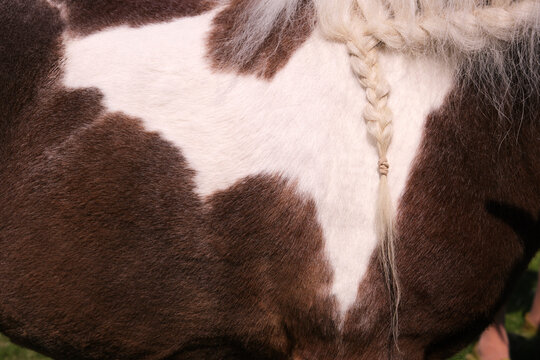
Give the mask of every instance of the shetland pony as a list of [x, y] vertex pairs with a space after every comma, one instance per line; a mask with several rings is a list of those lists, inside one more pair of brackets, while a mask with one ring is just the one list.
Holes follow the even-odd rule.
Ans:
[[408, 359], [444, 359], [472, 340], [493, 318], [521, 271], [540, 245], [540, 1], [530, 0], [0, 0], [0, 330], [13, 341], [57, 359]]

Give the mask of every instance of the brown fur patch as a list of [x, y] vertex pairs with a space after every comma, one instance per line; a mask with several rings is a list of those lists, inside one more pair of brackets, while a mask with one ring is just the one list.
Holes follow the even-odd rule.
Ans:
[[210, 10], [216, 5], [216, 0], [100, 0], [55, 0], [67, 6], [69, 29], [80, 34], [88, 34], [112, 26], [127, 25], [135, 27], [157, 22], [169, 21], [175, 18], [198, 15]]
[[24, 106], [33, 101], [41, 87], [45, 86], [48, 76], [55, 67], [60, 47], [59, 37], [63, 29], [63, 25], [56, 15], [56, 11], [50, 8], [45, 2], [33, 1], [13, 0], [13, 1], [0, 1], [0, 136], [6, 136], [7, 132]]
[[[454, 91], [442, 108], [430, 116], [426, 125], [423, 141], [399, 208], [397, 226], [399, 236], [396, 246], [397, 265], [402, 287], [402, 300], [400, 308], [400, 354], [393, 354], [398, 359], [444, 359], [475, 338], [491, 320], [518, 276], [539, 246], [540, 168], [537, 160], [540, 156], [539, 99], [529, 99], [528, 103], [506, 104], [505, 113], [510, 121], [499, 120], [497, 110], [472, 86]], [[389, 350], [388, 331], [389, 307], [377, 260], [373, 258], [369, 274], [360, 288], [361, 296], [356, 307], [351, 313], [346, 327], [351, 346], [365, 352], [362, 358], [368, 359]], [[364, 338], [364, 343], [354, 343], [353, 338]]]
[[[203, 200], [194, 191], [193, 173], [179, 151], [154, 133], [145, 132], [138, 120], [119, 114], [106, 114], [101, 104], [101, 95], [92, 89], [66, 90], [55, 84], [60, 51], [61, 22], [54, 10], [39, 2], [13, 0], [8, 6], [1, 2], [0, 43], [7, 51], [0, 53], [1, 98], [0, 149], [0, 329], [17, 342], [58, 358], [99, 359], [107, 358], [192, 359], [384, 359], [389, 348], [389, 304], [380, 269], [375, 258], [359, 291], [359, 299], [347, 316], [343, 333], [338, 330], [333, 299], [327, 295], [332, 275], [323, 257], [323, 240], [313, 202], [297, 194], [294, 184], [277, 176], [251, 176]], [[524, 121], [497, 122], [497, 112], [474, 88], [456, 89], [442, 109], [429, 116], [422, 145], [400, 206], [398, 220], [397, 263], [403, 288], [400, 322], [400, 353], [394, 358], [413, 359], [442, 359], [481, 331], [502, 302], [513, 280], [538, 246], [540, 198], [539, 98], [531, 98], [524, 104], [507, 104], [506, 116]]]
[[11, 157], [0, 174], [5, 181], [0, 193], [2, 207], [0, 239], [3, 251], [0, 265], [1, 311], [0, 322], [2, 330], [15, 340], [56, 357], [93, 359], [112, 358], [163, 358], [212, 351], [218, 354], [234, 353], [243, 358], [283, 358], [298, 345], [334, 337], [333, 302], [326, 296], [330, 275], [322, 256], [322, 239], [313, 204], [298, 197], [293, 187], [278, 178], [264, 177], [249, 178], [203, 202], [194, 194], [193, 174], [177, 151], [155, 134], [145, 133], [137, 121], [118, 115], [106, 115], [76, 130], [59, 144], [45, 147], [37, 142], [44, 152], [24, 151]]
[[254, 52], [253, 56], [244, 63], [239, 63], [235, 60], [239, 50], [236, 46], [235, 38], [244, 32], [247, 22], [246, 15], [253, 0], [233, 0], [230, 5], [218, 14], [214, 20], [213, 29], [208, 40], [209, 56], [215, 69], [237, 72], [241, 74], [253, 74], [268, 79], [273, 77], [287, 62], [298, 47], [302, 45], [312, 32], [315, 14], [312, 2], [307, 0], [301, 2], [296, 12], [288, 23], [284, 24], [283, 17], [274, 23], [274, 30]]
[[62, 28], [58, 12], [41, 2], [15, 1], [1, 13], [5, 20], [0, 27], [7, 27], [1, 42], [12, 56], [0, 56], [3, 84], [1, 106], [5, 110], [0, 135], [0, 208], [0, 330], [16, 342], [57, 358], [100, 359], [106, 358], [191, 359], [220, 359], [287, 358], [292, 351], [335, 340], [334, 302], [327, 294], [331, 275], [323, 256], [323, 241], [313, 202], [298, 195], [293, 184], [276, 176], [253, 176], [202, 201], [194, 191], [193, 175], [179, 151], [155, 134], [146, 132], [137, 121], [121, 114], [105, 114], [98, 91], [90, 89], [66, 90], [56, 85]]
[[327, 296], [331, 278], [323, 256], [322, 233], [315, 220], [316, 213], [313, 202], [301, 200], [295, 192], [294, 187], [277, 178], [258, 176], [246, 179], [227, 190], [214, 195], [208, 202], [208, 223], [216, 240], [213, 250], [225, 262], [222, 266], [223, 286], [219, 299], [225, 315], [225, 321], [240, 330], [239, 339], [253, 339], [259, 348], [278, 349], [283, 355], [295, 348], [309, 345], [313, 342], [333, 340], [337, 333], [334, 320], [334, 303]]
[[[206, 283], [190, 274], [203, 264], [192, 224], [198, 221], [193, 209], [201, 206], [191, 193], [190, 173], [182, 165], [172, 151], [164, 151], [157, 135], [145, 135], [132, 120], [110, 115], [74, 132], [59, 145], [45, 148], [44, 152], [36, 157], [12, 157], [9, 161], [13, 166], [25, 162], [19, 172], [2, 172], [3, 178], [15, 177], [14, 186], [3, 186], [0, 199], [5, 210], [1, 215], [3, 259], [0, 269], [0, 284], [5, 291], [2, 301], [2, 327], [8, 336], [57, 357], [68, 358], [162, 358], [175, 351], [175, 346], [185, 340], [186, 332], [179, 332], [182, 321], [173, 318], [181, 311], [167, 307], [174, 304], [184, 311], [184, 323], [194, 317], [205, 317], [197, 311], [202, 308]], [[208, 318], [197, 327], [206, 335], [204, 324], [210, 323]], [[183, 212], [171, 212], [180, 202]], [[174, 264], [178, 271], [172, 271], [168, 266]]]

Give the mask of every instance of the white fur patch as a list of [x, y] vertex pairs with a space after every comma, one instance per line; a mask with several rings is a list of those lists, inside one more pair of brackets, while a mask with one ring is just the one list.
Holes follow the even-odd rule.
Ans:
[[[326, 253], [334, 271], [333, 291], [343, 312], [355, 301], [359, 283], [364, 275], [377, 242], [374, 226], [375, 204], [379, 180], [377, 169], [378, 156], [362, 119], [362, 111], [366, 102], [365, 93], [351, 72], [348, 56], [344, 46], [327, 42], [316, 33], [297, 51], [287, 65], [270, 81], [244, 76], [214, 72], [205, 58], [205, 41], [214, 12], [199, 16], [135, 29], [124, 27], [114, 28], [80, 39], [66, 40], [65, 85], [71, 87], [95, 87], [103, 92], [105, 104], [110, 111], [119, 111], [140, 118], [148, 129], [157, 131], [178, 147], [196, 172], [197, 190], [203, 196], [207, 196], [234, 183], [246, 176], [263, 173], [279, 173], [298, 183], [299, 190], [313, 198], [317, 206], [318, 218], [324, 232]], [[381, 54], [381, 65], [392, 88], [390, 106], [394, 113], [394, 137], [389, 153], [390, 168], [389, 181], [395, 204], [403, 190], [410, 167], [421, 137], [423, 124], [429, 112], [441, 105], [452, 84], [452, 68], [428, 59], [410, 59], [398, 54]]]

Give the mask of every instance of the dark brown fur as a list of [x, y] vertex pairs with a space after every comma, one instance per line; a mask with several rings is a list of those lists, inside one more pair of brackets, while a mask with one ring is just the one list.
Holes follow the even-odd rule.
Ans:
[[[540, 163], [540, 128], [539, 123], [540, 97], [530, 97], [527, 102], [503, 104], [507, 121], [500, 120], [498, 110], [485, 97], [469, 84], [455, 90], [441, 109], [430, 116], [426, 124], [423, 141], [399, 208], [397, 223], [398, 237], [396, 253], [397, 265], [402, 287], [402, 300], [400, 308], [400, 354], [394, 354], [395, 358], [410, 359], [444, 359], [474, 339], [491, 320], [502, 305], [515, 280], [540, 245]], [[364, 351], [362, 359], [371, 359], [388, 351], [390, 345], [388, 324], [389, 306], [377, 259], [373, 259], [369, 274], [360, 288], [360, 298], [356, 308], [350, 315], [346, 338], [364, 340], [353, 345], [359, 351]]]
[[13, 1], [0, 1], [0, 12], [1, 16], [0, 29], [0, 136], [5, 136], [11, 126], [24, 105], [31, 102], [37, 95], [40, 85], [43, 85], [56, 63], [60, 44], [59, 37], [63, 29], [63, 25], [55, 15], [55, 11], [44, 3], [37, 3], [33, 1], [13, 0]]
[[216, 0], [100, 0], [55, 0], [67, 6], [68, 20], [70, 30], [80, 34], [87, 34], [101, 30], [106, 27], [122, 25], [139, 26], [157, 22], [168, 21], [178, 17], [193, 16], [198, 15], [212, 9], [216, 4]]
[[218, 14], [214, 20], [214, 26], [208, 41], [209, 57], [216, 69], [238, 72], [242, 74], [255, 74], [264, 78], [270, 79], [284, 66], [297, 48], [302, 45], [312, 32], [315, 14], [312, 2], [308, 0], [302, 1], [293, 17], [285, 26], [283, 17], [275, 23], [274, 29], [261, 45], [250, 59], [240, 64], [235, 61], [238, 50], [232, 45], [237, 43], [232, 40], [245, 30], [246, 22], [246, 12], [252, 2], [257, 0], [234, 0], [227, 7]]
[[[384, 281], [376, 258], [359, 289], [359, 300], [347, 315], [343, 332], [339, 330], [334, 301], [327, 293], [333, 277], [323, 255], [323, 239], [313, 201], [297, 194], [295, 185], [276, 175], [251, 176], [203, 200], [195, 193], [194, 174], [179, 150], [155, 134], [145, 131], [137, 119], [104, 111], [100, 92], [92, 89], [67, 90], [58, 84], [61, 34], [64, 28], [57, 11], [38, 1], [0, 1], [0, 44], [5, 50], [0, 55], [0, 330], [17, 342], [59, 359], [318, 359], [384, 359], [393, 346], [389, 341], [389, 306]], [[510, 121], [500, 121], [498, 111], [473, 87], [466, 85], [455, 89], [442, 109], [429, 116], [424, 138], [398, 212], [397, 264], [403, 289], [400, 317], [400, 354], [394, 353], [394, 359], [442, 359], [479, 333], [503, 301], [513, 280], [538, 246], [540, 235], [540, 152], [539, 95], [529, 96], [525, 102], [503, 104], [502, 109]], [[255, 65], [248, 72], [261, 70]]]
[[3, 290], [1, 328], [9, 337], [58, 358], [153, 358], [160, 359], [210, 348], [216, 353], [235, 351], [241, 356], [276, 357], [289, 353], [294, 338], [330, 336], [320, 329], [318, 320], [328, 321], [327, 332], [332, 332], [332, 303], [324, 299], [324, 290], [330, 278], [321, 256], [322, 240], [314, 215], [314, 205], [295, 197], [293, 188], [276, 178], [254, 177], [214, 196], [204, 203], [193, 192], [192, 174], [177, 151], [156, 135], [144, 132], [137, 121], [118, 115], [105, 115], [74, 131], [61, 144], [39, 144], [44, 153], [22, 151], [23, 159], [13, 155], [1, 176], [5, 180], [1, 195], [4, 211], [0, 219], [3, 226], [1, 234], [3, 253], [0, 269], [0, 286]]
[[[82, 359], [162, 359], [287, 358], [293, 348], [335, 339], [334, 305], [326, 290], [332, 277], [323, 257], [323, 242], [313, 202], [296, 194], [295, 186], [276, 176], [253, 176], [203, 201], [195, 194], [192, 172], [179, 151], [155, 134], [144, 131], [137, 120], [118, 114], [107, 114], [101, 106], [101, 94], [91, 89], [67, 90], [56, 85], [57, 67], [61, 52], [58, 41], [62, 28], [57, 12], [41, 3], [16, 2], [5, 12], [11, 21], [0, 25], [8, 27], [10, 36], [19, 42], [2, 41], [16, 57], [2, 57], [3, 78], [12, 91], [3, 90], [2, 104], [7, 110], [2, 122], [1, 145], [0, 186], [0, 330], [16, 342], [57, 358]], [[32, 37], [34, 29], [44, 31], [40, 36]]]

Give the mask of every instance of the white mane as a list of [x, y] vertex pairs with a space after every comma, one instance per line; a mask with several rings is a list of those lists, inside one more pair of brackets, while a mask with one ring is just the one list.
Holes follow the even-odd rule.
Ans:
[[540, 17], [539, 8], [540, 1], [534, 0], [493, 0], [486, 6], [486, 1], [470, 0], [422, 0], [418, 1], [402, 0], [345, 0], [339, 1], [316, 0], [320, 26], [339, 39], [343, 34], [335, 31], [345, 26], [349, 29], [361, 26], [359, 30], [374, 37], [387, 47], [402, 51], [420, 51], [435, 47], [450, 47], [461, 52], [481, 51], [502, 42], [509, 42], [531, 29], [538, 29]]
[[[352, 37], [369, 36], [377, 41], [378, 46], [409, 53], [431, 53], [443, 57], [457, 58], [463, 67], [460, 76], [469, 75], [481, 79], [487, 89], [495, 80], [499, 81], [498, 87], [506, 85], [513, 73], [524, 72], [523, 80], [529, 80], [532, 87], [540, 83], [540, 76], [536, 59], [540, 26], [540, 0], [254, 0], [249, 2], [247, 11], [239, 15], [244, 17], [242, 32], [229, 41], [236, 51], [236, 62], [243, 65], [250, 60], [268, 36], [288, 24], [302, 7], [315, 6], [318, 26], [329, 39], [345, 43]], [[513, 63], [509, 64], [510, 51]], [[220, 0], [226, 4], [232, 0]]]
[[538, 60], [540, 48], [540, 0], [334, 0], [313, 0], [316, 2], [319, 28], [332, 40], [346, 42], [353, 38], [358, 39], [366, 36], [376, 41], [379, 45], [393, 50], [410, 53], [431, 54], [443, 59], [457, 60], [461, 69], [458, 75], [460, 79], [467, 78], [473, 81], [498, 108], [502, 99], [497, 98], [497, 93], [505, 93], [506, 99], [510, 99], [528, 94], [517, 94], [514, 83], [518, 77], [519, 82], [538, 94], [540, 81], [540, 66]]

